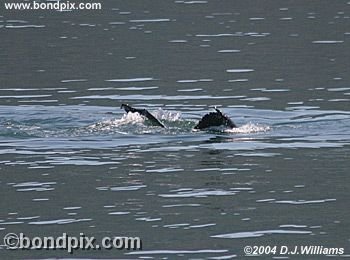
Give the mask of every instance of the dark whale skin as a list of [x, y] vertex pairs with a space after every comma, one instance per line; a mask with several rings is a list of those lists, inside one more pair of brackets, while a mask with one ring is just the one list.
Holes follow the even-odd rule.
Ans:
[[237, 127], [231, 119], [227, 116], [223, 114], [220, 110], [215, 108], [216, 112], [211, 112], [203, 116], [196, 126], [193, 128], [196, 129], [201, 130], [212, 127], [222, 126], [231, 128], [235, 128]]
[[157, 119], [148, 111], [145, 109], [137, 109], [132, 107], [127, 104], [122, 104], [121, 107], [123, 109], [128, 113], [129, 112], [135, 113], [139, 113], [141, 115], [145, 117], [152, 122], [152, 124], [156, 125], [157, 126], [161, 126], [159, 127], [165, 128], [165, 126]]
[[[203, 116], [196, 126], [195, 125], [194, 129], [199, 130], [203, 130], [207, 129], [211, 127], [217, 127], [222, 126], [230, 128], [235, 128], [237, 127], [233, 121], [227, 116], [220, 111], [219, 109], [215, 108], [216, 112], [211, 112]], [[140, 109], [134, 108], [130, 106], [127, 104], [122, 104], [121, 107], [123, 109], [127, 112], [138, 113], [143, 116], [150, 120], [152, 124], [160, 127], [165, 128], [165, 126], [148, 111], [145, 109]]]

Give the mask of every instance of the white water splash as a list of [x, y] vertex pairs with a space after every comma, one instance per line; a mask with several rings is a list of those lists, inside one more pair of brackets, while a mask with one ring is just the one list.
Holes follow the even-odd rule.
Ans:
[[138, 113], [133, 113], [129, 112], [129, 113], [123, 115], [121, 119], [111, 119], [100, 122], [97, 123], [89, 126], [88, 128], [92, 130], [109, 130], [122, 126], [131, 124], [136, 125], [142, 125], [146, 119]]
[[[157, 119], [163, 122], [165, 121], [166, 129], [155, 126], [149, 125], [148, 120], [143, 116], [138, 113], [127, 112], [127, 114], [123, 114], [122, 118], [118, 119], [107, 119], [88, 126], [83, 129], [89, 133], [95, 133], [99, 132], [108, 133], [117, 133], [125, 135], [132, 133], [142, 134], [146, 134], [164, 132], [164, 131], [171, 134], [176, 132], [177, 127], [173, 125], [181, 121], [181, 113], [177, 112], [172, 112], [159, 109], [154, 111], [150, 111]], [[80, 135], [82, 131], [78, 131]]]
[[179, 112], [174, 112], [163, 110], [160, 108], [152, 113], [158, 120], [163, 120], [172, 122], [179, 121], [181, 117], [181, 113]]
[[249, 133], [264, 132], [269, 131], [271, 128], [269, 126], [254, 124], [250, 122], [251, 123], [246, 124], [236, 128], [229, 129], [225, 129], [224, 132], [229, 133]]
[[[134, 130], [141, 131], [142, 134], [149, 133], [153, 133], [157, 130], [155, 128], [151, 128], [145, 124], [147, 119], [138, 113], [127, 112], [129, 113], [123, 115], [121, 119], [110, 119], [102, 121], [92, 125], [88, 126], [89, 132], [109, 131], [116, 132], [123, 134], [127, 134], [130, 130], [129, 126], [135, 126]], [[265, 125], [261, 125], [255, 124], [251, 122], [236, 128], [229, 129], [223, 126], [213, 127], [207, 130], [218, 132], [230, 134], [245, 134], [270, 131], [270, 127]], [[173, 112], [159, 109], [151, 112], [157, 119], [163, 122], [165, 121], [165, 124], [170, 132], [175, 131], [175, 129], [186, 127], [184, 125], [179, 125], [177, 124], [183, 122], [181, 118], [181, 112]], [[182, 129], [196, 132], [200, 130], [192, 129], [192, 125], [190, 128]], [[163, 128], [158, 130], [164, 130]]]

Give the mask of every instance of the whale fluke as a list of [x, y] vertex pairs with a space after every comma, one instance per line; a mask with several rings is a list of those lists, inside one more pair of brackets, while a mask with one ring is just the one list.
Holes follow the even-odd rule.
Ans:
[[132, 107], [127, 104], [122, 104], [121, 107], [123, 109], [128, 113], [129, 112], [135, 113], [139, 113], [141, 115], [145, 117], [153, 123], [151, 124], [157, 125], [155, 126], [159, 126], [163, 128], [165, 128], [166, 127], [147, 110], [145, 109], [137, 109]]
[[195, 125], [194, 129], [198, 129], [200, 130], [212, 127], [221, 126], [223, 126], [233, 128], [237, 127], [231, 119], [227, 116], [222, 113], [219, 109], [215, 108], [216, 112], [211, 112], [203, 116], [196, 126]]

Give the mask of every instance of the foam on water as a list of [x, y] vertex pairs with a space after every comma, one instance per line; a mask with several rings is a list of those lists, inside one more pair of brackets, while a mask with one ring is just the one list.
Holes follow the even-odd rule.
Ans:
[[[177, 112], [166, 111], [161, 109], [159, 109], [151, 112], [157, 119], [168, 124], [167, 129], [163, 129], [155, 126], [150, 125], [150, 123], [143, 116], [138, 113], [129, 112], [125, 114], [119, 119], [108, 119], [91, 125], [86, 128], [86, 130], [96, 133], [100, 132], [101, 133], [111, 132], [123, 134], [134, 133], [134, 134], [157, 133], [161, 131], [169, 133], [170, 132], [179, 130], [180, 126], [175, 124], [183, 122], [181, 118], [181, 113]], [[84, 132], [84, 129], [80, 129], [81, 132]]]
[[[88, 128], [94, 132], [99, 132], [112, 131], [114, 130], [118, 133], [126, 134], [129, 133], [145, 133], [145, 131], [152, 133], [157, 133], [162, 130], [165, 133], [178, 133], [178, 131], [185, 132], [204, 132], [192, 129], [196, 121], [190, 120], [183, 120], [181, 112], [175, 112], [164, 110], [159, 108], [158, 110], [150, 112], [159, 120], [166, 124], [166, 129], [162, 129], [157, 127], [150, 126], [147, 122], [148, 122], [144, 117], [137, 113], [128, 113], [123, 115], [121, 119], [110, 119], [88, 126]], [[256, 124], [250, 122], [241, 126], [236, 128], [230, 129], [223, 127], [212, 127], [206, 130], [209, 132], [214, 132], [232, 134], [245, 134], [261, 132], [266, 132], [271, 129], [269, 126]], [[133, 128], [124, 129], [125, 126], [132, 126]], [[117, 129], [121, 130], [122, 129], [126, 131], [121, 132]]]
[[158, 119], [173, 122], [181, 120], [182, 114], [181, 116], [181, 112], [173, 112], [164, 110], [160, 108], [154, 112], [153, 115]]
[[140, 125], [140, 126], [144, 123], [145, 119], [141, 115], [137, 113], [133, 113], [129, 112], [129, 113], [123, 115], [121, 119], [110, 119], [99, 122], [89, 126], [88, 125], [88, 129], [90, 129], [94, 131], [98, 131], [111, 130], [111, 129], [126, 125]]
[[255, 124], [250, 122], [250, 123], [242, 125], [242, 126], [235, 128], [229, 129], [227, 129], [223, 132], [227, 133], [234, 134], [245, 134], [249, 133], [266, 132], [272, 129], [271, 128], [270, 126]]

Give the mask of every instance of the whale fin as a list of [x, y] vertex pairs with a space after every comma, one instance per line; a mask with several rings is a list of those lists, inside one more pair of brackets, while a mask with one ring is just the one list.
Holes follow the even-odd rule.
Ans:
[[135, 113], [139, 113], [141, 115], [145, 117], [153, 123], [151, 124], [157, 125], [155, 126], [159, 126], [163, 128], [165, 128], [166, 127], [147, 110], [145, 109], [137, 109], [132, 107], [127, 104], [122, 104], [121, 107], [123, 109], [128, 113], [129, 112]]
[[231, 119], [226, 115], [222, 113], [219, 109], [215, 108], [216, 112], [211, 112], [203, 116], [196, 126], [195, 125], [194, 129], [198, 129], [200, 130], [212, 127], [223, 126], [233, 128], [237, 127]]

